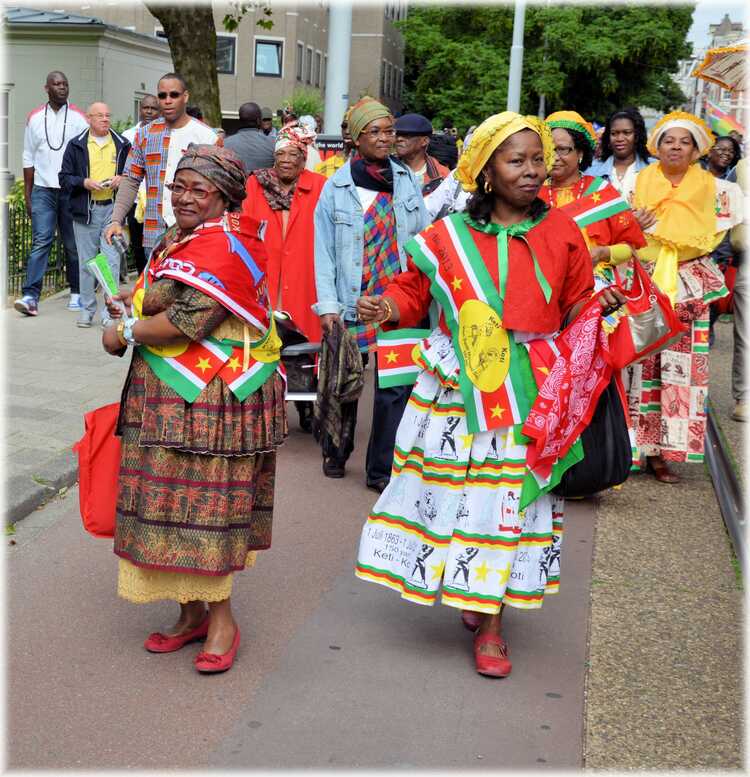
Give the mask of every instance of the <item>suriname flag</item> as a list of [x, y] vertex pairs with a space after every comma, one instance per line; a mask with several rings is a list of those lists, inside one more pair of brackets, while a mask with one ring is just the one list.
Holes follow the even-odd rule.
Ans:
[[377, 347], [378, 385], [382, 388], [413, 385], [422, 368], [418, 362], [421, 342], [431, 333], [429, 329], [404, 328], [385, 332], [380, 330], [377, 337]]

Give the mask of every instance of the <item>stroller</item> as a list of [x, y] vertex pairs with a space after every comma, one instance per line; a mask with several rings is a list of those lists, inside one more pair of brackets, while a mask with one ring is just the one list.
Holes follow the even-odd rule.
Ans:
[[308, 433], [312, 433], [313, 407], [317, 394], [317, 378], [315, 374], [316, 358], [321, 349], [321, 343], [309, 342], [303, 333], [296, 327], [289, 314], [283, 311], [274, 311], [273, 315], [276, 322], [278, 334], [282, 342], [281, 360], [287, 376], [286, 400], [294, 402], [297, 409], [302, 430]]

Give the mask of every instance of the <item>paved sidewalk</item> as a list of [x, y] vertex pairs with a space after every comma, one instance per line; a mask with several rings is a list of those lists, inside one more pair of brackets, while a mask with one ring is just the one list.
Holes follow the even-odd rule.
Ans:
[[5, 475], [5, 517], [7, 522], [16, 522], [55, 495], [58, 490], [75, 482], [77, 478], [77, 459], [70, 447], [83, 435], [83, 413], [108, 403], [118, 401], [130, 359], [129, 353], [122, 359], [106, 354], [101, 345], [102, 330], [97, 321], [91, 329], [76, 328], [78, 313], [65, 309], [70, 296], [65, 292], [43, 300], [37, 318], [23, 317], [11, 308], [3, 311], [7, 370], [5, 389], [5, 434], [2, 464]]

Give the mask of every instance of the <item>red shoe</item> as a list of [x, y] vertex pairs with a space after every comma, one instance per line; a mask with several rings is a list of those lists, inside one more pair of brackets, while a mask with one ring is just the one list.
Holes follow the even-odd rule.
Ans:
[[207, 615], [202, 623], [193, 630], [181, 635], [174, 636], [170, 636], [157, 632], [151, 633], [144, 643], [145, 650], [155, 653], [165, 653], [177, 651], [190, 642], [201, 640], [206, 638], [209, 624], [209, 616]]
[[[483, 675], [494, 677], [505, 677], [510, 674], [512, 667], [511, 661], [507, 658], [508, 652], [507, 644], [499, 635], [490, 633], [476, 633], [474, 641], [474, 654], [477, 672]], [[486, 655], [479, 652], [479, 648], [486, 644], [499, 645], [501, 656]]]
[[472, 632], [475, 632], [481, 624], [484, 614], [473, 611], [463, 610], [461, 612], [461, 619], [465, 628]]
[[227, 671], [232, 667], [240, 642], [240, 630], [237, 626], [233, 641], [229, 651], [221, 655], [204, 652], [199, 653], [194, 660], [195, 668], [202, 673], [218, 673]]

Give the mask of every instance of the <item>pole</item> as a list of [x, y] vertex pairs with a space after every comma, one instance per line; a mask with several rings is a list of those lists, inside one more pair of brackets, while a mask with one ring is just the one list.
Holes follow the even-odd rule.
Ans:
[[508, 86], [507, 110], [516, 112], [520, 111], [520, 96], [523, 65], [523, 47], [526, 0], [516, 0], [514, 20], [512, 44], [510, 56], [510, 68]]
[[349, 79], [351, 48], [352, 16], [352, 6], [350, 0], [332, 0], [329, 9], [328, 52], [328, 65], [326, 71], [326, 87], [324, 117], [324, 133], [339, 135], [341, 123], [349, 101]]

